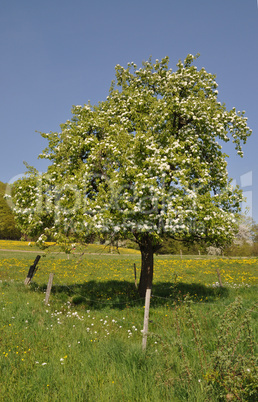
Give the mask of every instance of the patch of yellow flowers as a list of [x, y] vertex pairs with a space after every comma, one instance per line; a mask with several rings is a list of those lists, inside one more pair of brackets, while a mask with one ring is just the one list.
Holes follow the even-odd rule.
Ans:
[[[140, 269], [140, 255], [138, 251], [132, 250], [131, 255], [102, 255], [100, 249], [99, 245], [99, 252], [95, 253], [88, 250], [89, 254], [79, 255], [74, 255], [68, 259], [66, 255], [58, 253], [48, 253], [45, 257], [41, 259], [38, 265], [38, 270], [35, 277], [35, 281], [39, 283], [47, 283], [48, 279], [49, 273], [53, 272], [55, 275], [55, 282], [59, 284], [64, 284], [81, 283], [93, 280], [102, 281], [112, 280], [123, 281], [134, 281], [134, 265], [136, 262], [137, 270], [137, 278], [139, 281]], [[253, 285], [257, 284], [258, 262], [258, 258], [216, 258], [212, 259], [204, 258], [193, 258], [181, 259], [174, 256], [155, 256], [154, 269], [154, 283], [161, 282], [170, 282], [199, 283], [206, 285], [210, 285], [218, 280], [217, 270], [219, 270], [223, 284], [244, 284]], [[35, 257], [31, 253], [31, 258], [28, 258], [28, 253], [23, 253], [17, 258], [12, 258], [12, 253], [8, 253], [8, 257], [0, 257], [0, 280], [24, 280], [28, 271], [29, 267], [33, 262]], [[29, 248], [30, 242], [8, 241], [0, 240], [0, 249], [29, 250], [33, 250], [37, 253], [36, 247]]]

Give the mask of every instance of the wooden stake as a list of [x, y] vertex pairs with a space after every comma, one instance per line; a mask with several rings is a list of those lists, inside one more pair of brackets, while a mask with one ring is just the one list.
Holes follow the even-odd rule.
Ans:
[[220, 287], [224, 287], [223, 286], [220, 274], [219, 269], [216, 269], [219, 281], [220, 285]]
[[137, 290], [137, 282], [136, 269], [136, 265], [134, 262], [134, 271], [135, 283], [135, 287]]
[[50, 273], [49, 278], [48, 284], [47, 287], [46, 295], [45, 300], [45, 304], [48, 304], [49, 299], [50, 295], [53, 282], [54, 273]]
[[148, 329], [149, 317], [150, 298], [151, 296], [151, 289], [148, 288], [146, 291], [145, 302], [145, 307], [144, 320], [143, 333], [142, 346], [142, 350], [144, 351], [146, 350], [147, 338]]
[[27, 276], [24, 282], [25, 285], [28, 285], [31, 281], [31, 280], [33, 277], [37, 269], [37, 264], [39, 260], [41, 257], [42, 256], [38, 255], [37, 256], [33, 264], [33, 265], [30, 266]]

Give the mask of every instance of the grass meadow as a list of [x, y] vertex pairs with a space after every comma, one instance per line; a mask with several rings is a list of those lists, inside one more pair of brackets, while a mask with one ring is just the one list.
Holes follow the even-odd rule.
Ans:
[[[140, 298], [135, 288], [134, 265], [136, 264], [138, 281], [140, 270], [140, 253], [133, 250], [120, 250], [120, 253], [107, 254], [107, 248], [95, 245], [89, 246], [83, 254], [76, 250], [69, 257], [57, 251], [41, 253], [36, 247], [25, 242], [0, 241], [0, 401], [196, 401], [254, 401], [258, 400], [257, 387], [257, 282], [258, 260], [254, 258], [210, 258], [203, 256], [155, 256], [154, 280], [151, 299], [149, 329], [146, 352], [142, 352], [142, 335], [145, 301]], [[24, 280], [37, 254], [42, 254], [36, 273], [30, 285], [24, 286]], [[45, 293], [50, 272], [54, 274], [53, 286], [48, 304], [45, 304]], [[223, 286], [219, 287], [217, 269], [220, 274]]]

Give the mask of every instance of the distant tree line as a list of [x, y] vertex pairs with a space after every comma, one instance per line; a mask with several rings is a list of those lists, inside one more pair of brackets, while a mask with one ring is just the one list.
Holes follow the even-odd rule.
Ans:
[[15, 222], [14, 215], [11, 209], [4, 198], [5, 193], [6, 189], [6, 185], [2, 182], [0, 182], [0, 239], [4, 239], [17, 240], [21, 238], [21, 233], [17, 228]]
[[238, 231], [231, 245], [224, 248], [209, 247], [204, 243], [200, 244], [196, 243], [191, 243], [181, 242], [170, 237], [164, 237], [162, 246], [158, 253], [161, 254], [178, 254], [189, 255], [208, 254], [213, 255], [236, 256], [258, 256], [258, 225], [252, 218], [244, 216], [240, 216], [238, 219]]

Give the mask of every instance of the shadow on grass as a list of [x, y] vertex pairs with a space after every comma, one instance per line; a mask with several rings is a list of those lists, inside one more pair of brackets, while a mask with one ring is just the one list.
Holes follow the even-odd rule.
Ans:
[[[146, 300], [140, 297], [133, 283], [126, 281], [116, 281], [116, 280], [101, 282], [93, 280], [82, 284], [64, 285], [53, 285], [51, 292], [51, 297], [64, 302], [70, 301], [74, 305], [82, 304], [86, 307], [97, 309], [102, 309], [108, 307], [122, 309], [132, 306], [143, 306]], [[182, 302], [187, 294], [194, 300], [198, 301], [213, 302], [219, 298], [228, 296], [228, 289], [217, 287], [214, 288], [199, 284], [174, 283], [170, 282], [161, 282], [153, 285], [152, 292], [152, 307], [178, 303]], [[31, 290], [41, 292], [46, 292], [46, 285], [39, 285], [36, 283], [31, 283]]]

